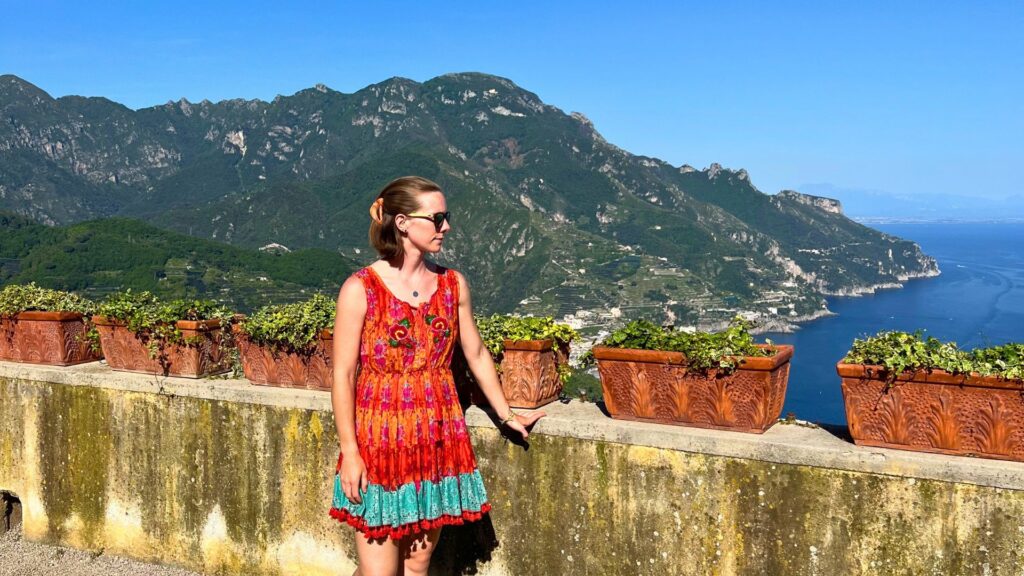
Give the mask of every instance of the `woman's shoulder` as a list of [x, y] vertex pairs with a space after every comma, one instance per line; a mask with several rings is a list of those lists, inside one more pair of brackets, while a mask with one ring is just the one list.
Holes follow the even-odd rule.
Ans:
[[367, 265], [357, 270], [350, 274], [349, 278], [356, 278], [361, 279], [365, 278], [370, 274], [371, 270], [371, 266]]
[[349, 292], [351, 293], [358, 292], [362, 292], [367, 289], [371, 288], [371, 266], [366, 266], [351, 273], [342, 284], [341, 289], [341, 293]]
[[374, 277], [381, 278], [387, 275], [387, 271], [383, 267], [379, 267], [382, 261], [377, 260], [353, 272], [349, 277], [361, 280], [365, 283], [369, 279]]
[[462, 301], [469, 292], [469, 287], [468, 282], [465, 277], [460, 271], [447, 267], [440, 267], [438, 273], [443, 280], [445, 286], [449, 289], [453, 290], [457, 297], [458, 301]]
[[463, 282], [464, 280], [463, 275], [458, 271], [453, 268], [439, 264], [434, 262], [430, 262], [430, 266], [432, 267], [436, 274], [452, 281]]

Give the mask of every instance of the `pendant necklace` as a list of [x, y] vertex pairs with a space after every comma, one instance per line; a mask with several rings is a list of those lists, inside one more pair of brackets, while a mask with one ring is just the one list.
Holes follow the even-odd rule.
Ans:
[[413, 288], [411, 288], [411, 293], [414, 299], [419, 297], [419, 291]]

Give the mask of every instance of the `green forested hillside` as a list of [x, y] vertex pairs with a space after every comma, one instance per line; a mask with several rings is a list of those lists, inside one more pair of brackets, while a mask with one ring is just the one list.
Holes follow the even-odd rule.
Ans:
[[164, 297], [203, 296], [231, 304], [238, 311], [248, 311], [267, 302], [286, 302], [307, 298], [310, 291], [321, 291], [334, 296], [343, 281], [355, 268], [354, 263], [331, 251], [314, 248], [280, 254], [242, 248], [168, 231], [131, 219], [113, 218], [84, 222], [64, 227], [47, 227], [15, 215], [0, 212], [0, 283], [36, 282], [42, 285], [76, 291], [96, 297], [113, 290], [127, 288], [152, 291]]

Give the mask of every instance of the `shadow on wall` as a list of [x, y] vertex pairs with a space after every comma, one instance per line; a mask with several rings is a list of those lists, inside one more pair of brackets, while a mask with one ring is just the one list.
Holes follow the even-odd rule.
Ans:
[[492, 553], [499, 545], [490, 515], [486, 514], [478, 521], [456, 526], [446, 526], [442, 531], [436, 554], [432, 560], [430, 573], [440, 575], [467, 575], [478, 574], [481, 568], [492, 560]]
[[4, 491], [0, 493], [0, 535], [6, 534], [10, 530], [14, 529], [21, 524], [22, 516], [20, 500], [12, 493]]

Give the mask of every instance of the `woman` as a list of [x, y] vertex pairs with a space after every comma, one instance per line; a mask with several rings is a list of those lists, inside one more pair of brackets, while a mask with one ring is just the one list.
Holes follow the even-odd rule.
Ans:
[[475, 460], [450, 369], [453, 347], [460, 343], [468, 365], [503, 425], [527, 438], [527, 429], [544, 414], [538, 411], [527, 416], [513, 413], [502, 393], [492, 359], [483, 344], [473, 320], [469, 287], [461, 274], [424, 259], [426, 255], [439, 252], [451, 225], [444, 195], [435, 183], [419, 177], [402, 177], [386, 185], [370, 208], [370, 240], [381, 259], [355, 273], [343, 283], [338, 297], [333, 341], [334, 375], [332, 402], [341, 451], [337, 467], [331, 515], [357, 528], [358, 576], [425, 575], [442, 526], [479, 519], [490, 508]]

